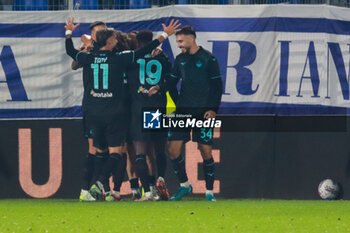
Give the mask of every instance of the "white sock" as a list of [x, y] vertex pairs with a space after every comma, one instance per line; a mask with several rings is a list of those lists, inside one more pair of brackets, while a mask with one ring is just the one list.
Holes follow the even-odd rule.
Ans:
[[145, 192], [145, 197], [151, 197], [151, 192]]
[[116, 196], [120, 196], [120, 192], [116, 191], [114, 191], [114, 193]]
[[187, 180], [186, 182], [182, 183], [180, 183], [181, 188], [182, 187], [184, 187], [188, 188], [190, 184], [189, 183]]
[[207, 189], [206, 194], [210, 194], [213, 195], [213, 190], [208, 190]]
[[138, 190], [136, 189], [132, 189], [132, 193], [135, 194], [139, 193], [138, 192]]

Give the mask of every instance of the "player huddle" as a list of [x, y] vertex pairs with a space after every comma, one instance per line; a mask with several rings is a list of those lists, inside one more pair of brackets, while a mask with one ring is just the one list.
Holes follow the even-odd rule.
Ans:
[[[203, 158], [203, 166], [207, 188], [206, 199], [210, 201], [216, 200], [213, 194], [214, 172], [215, 164], [212, 155], [212, 146], [213, 128], [197, 128], [178, 131], [171, 128], [169, 132], [149, 131], [143, 131], [142, 111], [145, 107], [159, 109], [165, 108], [167, 101], [167, 96], [172, 98], [176, 105], [176, 113], [183, 114], [189, 114], [198, 119], [204, 119], [215, 118], [221, 100], [222, 86], [218, 63], [216, 59], [212, 54], [196, 44], [196, 34], [192, 27], [188, 26], [178, 29], [180, 24], [172, 19], [168, 26], [162, 24], [164, 31], [157, 39], [153, 40], [153, 33], [148, 30], [126, 34], [106, 26], [104, 22], [95, 22], [90, 26], [91, 36], [82, 35], [83, 44], [78, 50], [74, 48], [71, 37], [73, 32], [80, 24], [74, 25], [74, 19], [69, 19], [66, 24], [66, 53], [73, 58], [72, 69], [83, 67], [83, 77], [84, 93], [82, 106], [84, 127], [84, 131], [89, 143], [89, 152], [85, 160], [84, 183], [81, 191], [80, 200], [86, 201], [103, 200], [109, 201], [120, 200], [120, 188], [125, 171], [127, 170], [134, 201], [168, 200], [170, 196], [166, 187], [164, 178], [166, 167], [166, 151], [169, 156], [176, 174], [180, 182], [180, 188], [169, 200], [175, 201], [192, 192], [192, 187], [188, 181], [185, 166], [185, 160], [181, 153], [182, 145], [190, 140], [190, 134], [192, 129], [192, 140], [196, 142]], [[169, 36], [176, 34], [176, 41], [182, 52], [176, 58], [173, 66], [167, 56], [157, 47]], [[114, 186], [112, 191], [109, 187], [109, 179], [113, 175]], [[144, 190], [144, 196], [140, 192], [138, 178]], [[181, 80], [180, 93], [177, 89], [177, 83]]]

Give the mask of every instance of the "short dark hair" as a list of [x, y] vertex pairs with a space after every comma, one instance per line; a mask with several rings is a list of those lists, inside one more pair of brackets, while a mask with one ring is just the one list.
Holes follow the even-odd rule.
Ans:
[[193, 35], [196, 39], [196, 33], [193, 27], [188, 25], [186, 26], [185, 26], [175, 33], [175, 35]]
[[90, 27], [90, 32], [94, 27], [99, 26], [101, 25], [106, 26], [106, 23], [105, 23], [101, 21], [97, 21], [93, 22], [91, 25], [90, 23], [89, 29]]
[[135, 50], [137, 47], [137, 41], [136, 36], [138, 33], [138, 31], [132, 31], [128, 33], [127, 36], [127, 40], [129, 47], [131, 50]]
[[106, 45], [107, 41], [111, 36], [115, 35], [115, 31], [111, 29], [105, 28], [107, 29], [102, 29], [96, 32], [96, 41], [98, 44], [98, 45], [100, 48]]
[[139, 44], [144, 45], [152, 41], [153, 37], [153, 34], [151, 30], [141, 30], [141, 32], [140, 30], [136, 36], [136, 38]]

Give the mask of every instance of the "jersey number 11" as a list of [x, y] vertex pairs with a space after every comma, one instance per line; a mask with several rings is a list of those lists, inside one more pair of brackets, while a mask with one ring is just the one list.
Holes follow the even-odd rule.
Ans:
[[108, 89], [108, 64], [91, 64], [91, 68], [93, 69], [94, 75], [94, 89], [99, 89], [99, 70], [102, 69], [103, 71], [103, 89]]

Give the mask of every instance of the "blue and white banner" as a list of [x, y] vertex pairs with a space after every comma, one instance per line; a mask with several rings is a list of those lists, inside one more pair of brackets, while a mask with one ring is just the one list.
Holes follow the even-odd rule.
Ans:
[[[162, 30], [161, 23], [168, 23], [172, 17], [179, 19], [183, 25], [191, 25], [197, 30], [197, 42], [215, 55], [218, 59], [223, 79], [224, 89], [220, 112], [224, 114], [350, 114], [349, 76], [350, 56], [350, 9], [326, 6], [299, 5], [212, 6], [174, 6], [141, 10], [105, 11], [20, 12], [0, 12], [0, 119], [27, 118], [68, 118], [81, 116], [82, 86], [82, 72], [70, 70], [71, 58], [65, 54], [64, 43], [64, 25], [67, 17], [73, 17], [82, 25], [73, 33], [75, 46], [80, 46], [80, 35], [89, 33], [89, 23], [98, 20], [106, 21], [108, 26], [127, 32], [134, 30], [151, 29], [157, 34]], [[174, 36], [163, 44], [163, 48], [172, 61], [179, 51]]]

